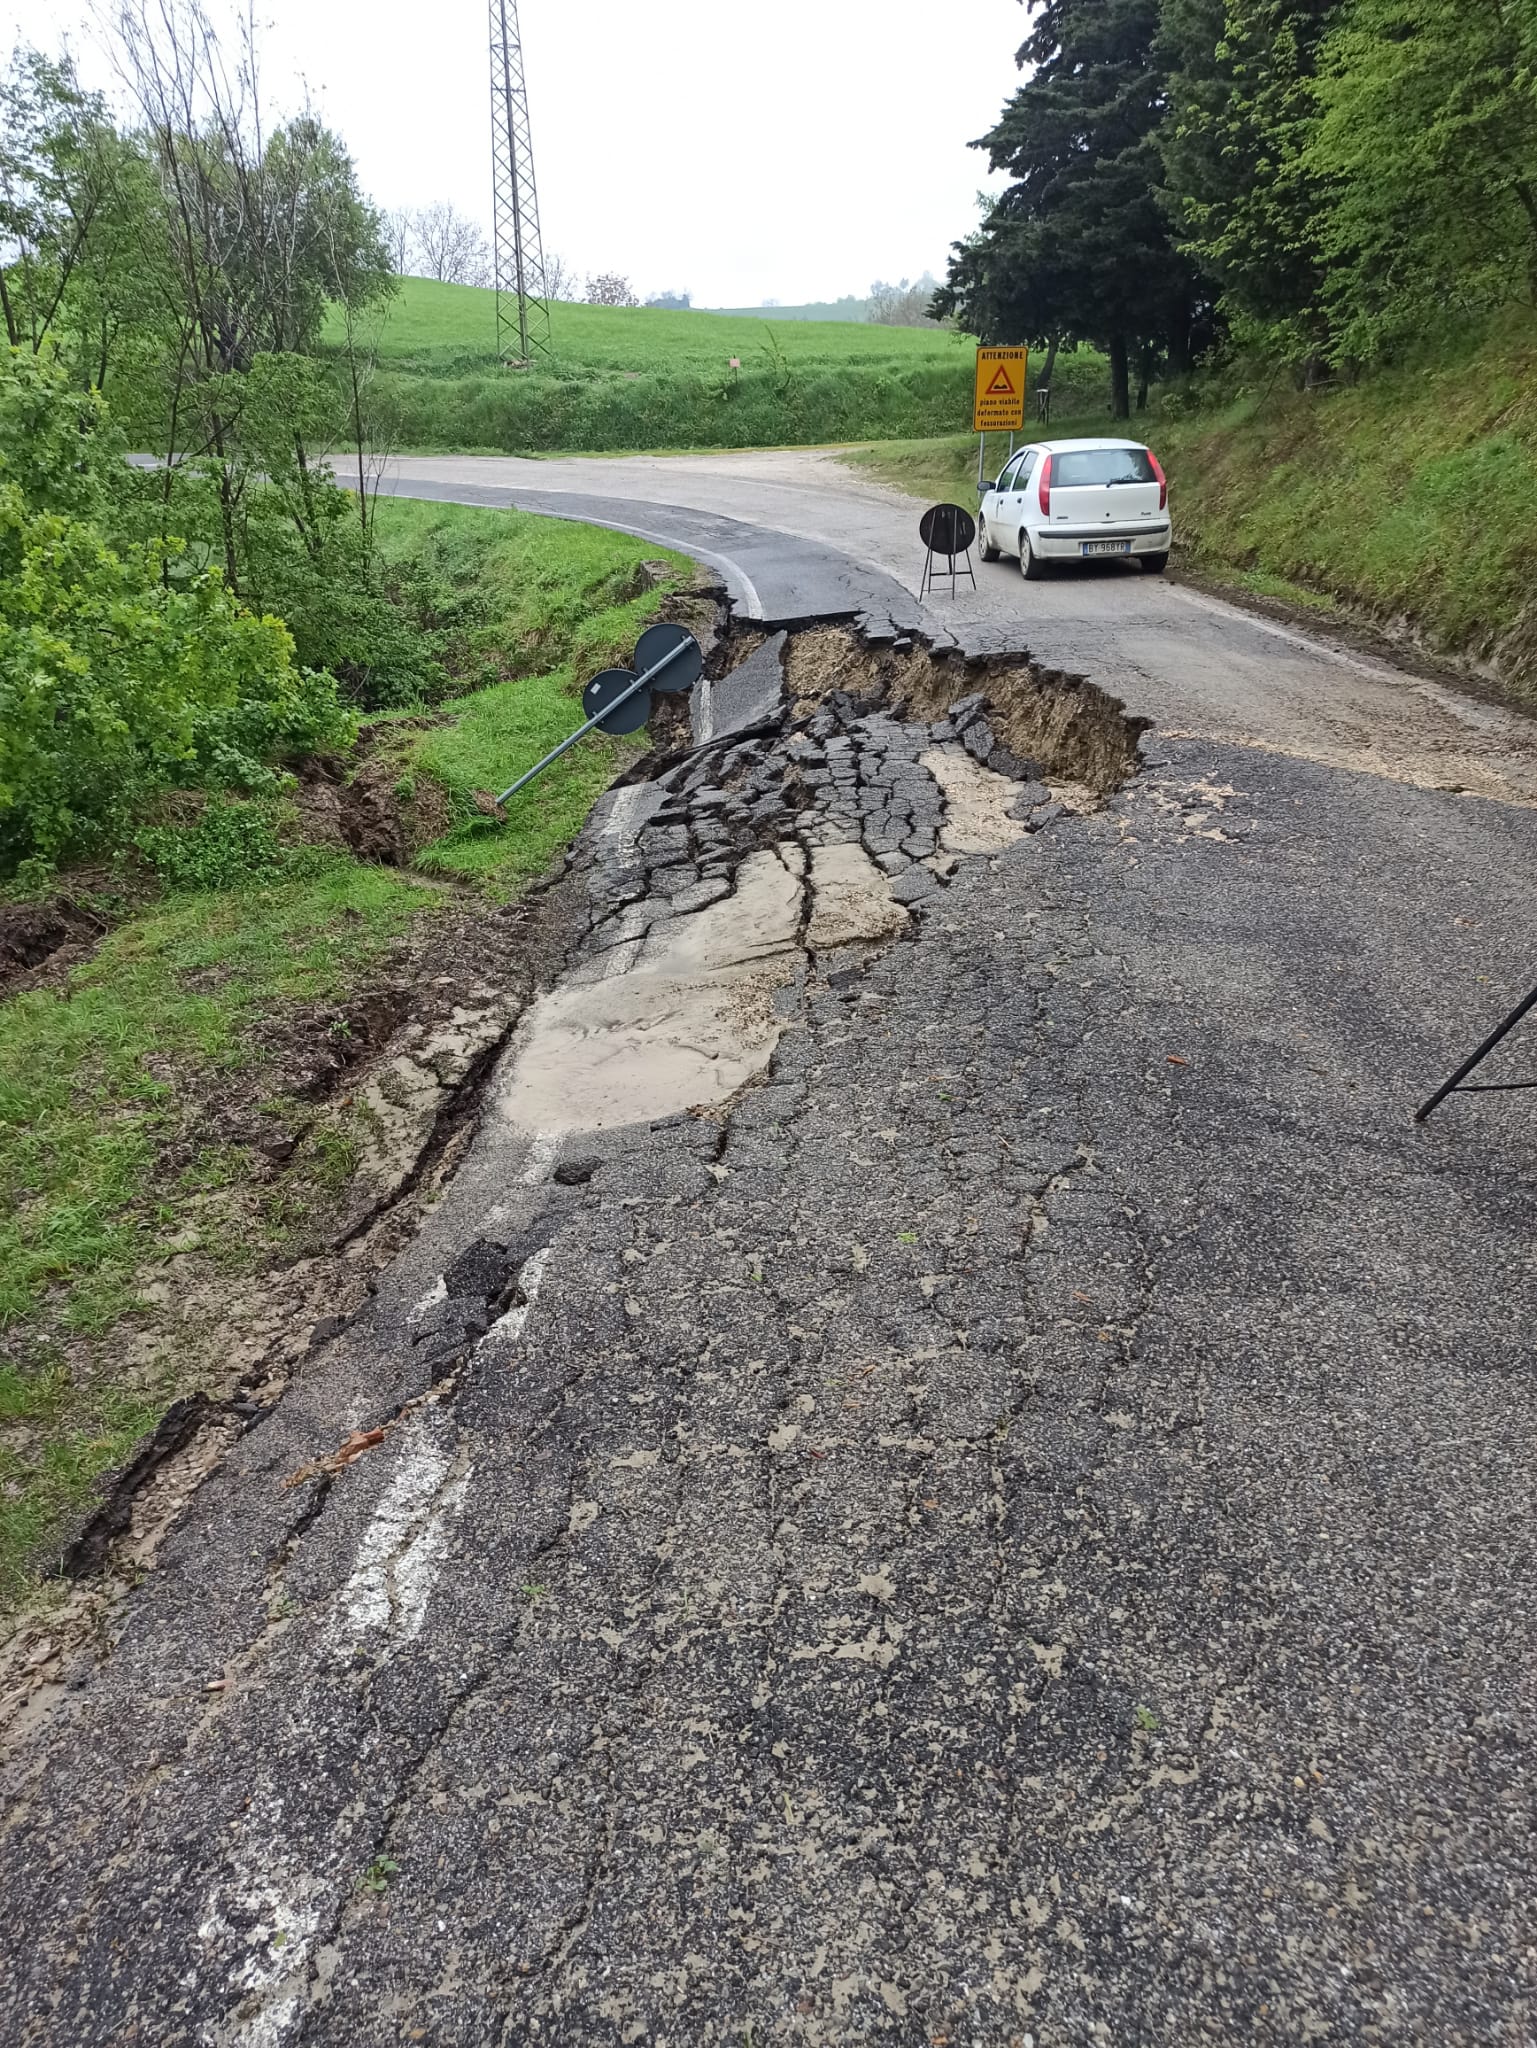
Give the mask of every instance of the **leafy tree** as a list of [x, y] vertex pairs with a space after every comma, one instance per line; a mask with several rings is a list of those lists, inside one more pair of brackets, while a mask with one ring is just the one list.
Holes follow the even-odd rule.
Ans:
[[1325, 30], [1341, 14], [1343, 0], [1164, 0], [1157, 53], [1168, 72], [1168, 104], [1159, 132], [1167, 204], [1183, 251], [1219, 289], [1224, 311], [1239, 327], [1285, 355], [1311, 357], [1323, 346], [1323, 215], [1329, 185], [1308, 154], [1319, 117], [1312, 82]]
[[1008, 103], [997, 126], [976, 145], [1014, 179], [977, 234], [957, 247], [935, 311], [957, 313], [967, 329], [993, 341], [1042, 341], [1054, 335], [1100, 344], [1110, 355], [1113, 411], [1122, 418], [1130, 411], [1130, 366], [1135, 353], [1145, 374], [1160, 351], [1177, 371], [1190, 362], [1199, 295], [1194, 271], [1174, 247], [1157, 191], [1163, 174], [1156, 137], [1163, 106], [1163, 81], [1154, 56], [1159, 0], [1029, 0], [1033, 25], [1017, 61], [1032, 74]]
[[1332, 186], [1321, 246], [1330, 267], [1325, 296], [1334, 324], [1333, 353], [1341, 360], [1365, 360], [1404, 343], [1448, 308], [1480, 312], [1518, 296], [1537, 301], [1537, 13], [1528, 0], [1352, 0], [1323, 47], [1316, 93], [1322, 117], [1306, 152], [1306, 168]]
[[0, 312], [8, 344], [39, 350], [56, 331], [69, 289], [112, 204], [121, 151], [101, 99], [82, 90], [69, 60], [55, 61], [36, 51], [18, 49], [0, 86]]
[[91, 519], [102, 511], [121, 462], [121, 442], [108, 426], [107, 410], [98, 392], [72, 392], [55, 352], [33, 353], [29, 347], [11, 347], [0, 354], [0, 485], [13, 487], [29, 511]]
[[[244, 608], [212, 573], [166, 577], [167, 551], [151, 545], [113, 549], [92, 520], [77, 515], [103, 499], [111, 452], [97, 447], [103, 416], [99, 401], [83, 405], [60, 364], [23, 348], [0, 353], [0, 874], [123, 843], [146, 799], [175, 784], [254, 790], [274, 785], [272, 763], [289, 754], [348, 740], [351, 728], [329, 676], [298, 669], [285, 625]], [[38, 448], [75, 453], [73, 492], [46, 474]]]
[[[327, 304], [341, 302], [351, 316], [394, 289], [380, 217], [358, 189], [354, 167], [339, 139], [307, 112], [269, 133], [262, 122], [255, 34], [248, 18], [232, 63], [200, 0], [122, 0], [115, 21], [122, 73], [135, 103], [161, 206], [143, 220], [144, 243], [164, 272], [165, 315], [159, 365], [167, 397], [164, 441], [168, 513], [171, 464], [188, 454], [216, 480], [218, 540], [224, 577], [231, 590], [241, 589], [243, 506], [252, 468], [240, 445], [246, 381], [259, 357], [310, 354], [316, 349]], [[316, 448], [296, 424], [292, 453], [306, 469]]]

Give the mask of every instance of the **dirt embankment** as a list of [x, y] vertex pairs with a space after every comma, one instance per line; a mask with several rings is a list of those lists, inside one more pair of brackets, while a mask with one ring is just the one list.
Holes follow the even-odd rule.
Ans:
[[1036, 762], [1048, 777], [1079, 783], [1103, 795], [1135, 772], [1138, 739], [1149, 721], [1128, 716], [1118, 700], [1085, 679], [1043, 669], [1022, 656], [1003, 656], [974, 661], [932, 650], [917, 640], [872, 647], [844, 628], [828, 627], [790, 636], [785, 657], [786, 687], [797, 715], [808, 715], [833, 690], [887, 706], [899, 717], [940, 718], [956, 698], [981, 691], [994, 732], [1019, 759]]

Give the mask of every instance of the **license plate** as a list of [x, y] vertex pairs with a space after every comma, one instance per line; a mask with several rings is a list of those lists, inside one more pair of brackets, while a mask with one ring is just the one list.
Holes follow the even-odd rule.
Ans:
[[1082, 556], [1124, 555], [1130, 552], [1131, 544], [1130, 540], [1099, 540], [1082, 542], [1081, 550]]

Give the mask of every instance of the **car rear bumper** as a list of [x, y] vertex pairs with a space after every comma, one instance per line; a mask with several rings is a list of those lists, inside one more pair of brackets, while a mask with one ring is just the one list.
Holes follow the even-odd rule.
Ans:
[[1037, 530], [1031, 535], [1035, 550], [1042, 557], [1055, 559], [1082, 558], [1082, 543], [1089, 541], [1128, 541], [1131, 554], [1168, 552], [1171, 542], [1171, 525], [1167, 519], [1138, 521], [1104, 522], [1094, 525], [1060, 525]]

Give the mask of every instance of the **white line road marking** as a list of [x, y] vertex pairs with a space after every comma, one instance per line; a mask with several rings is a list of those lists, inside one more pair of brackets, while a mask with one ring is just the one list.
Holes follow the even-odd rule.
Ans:
[[626, 849], [634, 843], [637, 833], [635, 818], [650, 792], [647, 785], [639, 784], [616, 791], [615, 800], [599, 834], [601, 844]]
[[743, 599], [743, 608], [749, 618], [760, 620], [766, 615], [758, 591], [748, 574], [733, 558], [688, 542], [677, 537], [616, 520], [595, 518], [588, 513], [549, 514], [581, 523], [601, 526], [650, 540], [718, 568], [726, 580], [729, 591], [734, 584]]
[[[200, 1941], [232, 1951], [227, 1986], [236, 2003], [221, 2021], [203, 2028], [205, 2048], [281, 2048], [307, 2001], [307, 1957], [321, 1926], [320, 1889], [298, 1874], [282, 1871], [281, 1832], [273, 1828], [270, 1851], [248, 1853], [247, 1868], [261, 1868], [261, 1877], [234, 1879], [210, 1892], [198, 1930]], [[242, 2010], [255, 2000], [255, 2011]]]
[[368, 1629], [385, 1628], [400, 1645], [414, 1640], [424, 1622], [429, 1598], [447, 1548], [451, 1526], [462, 1506], [470, 1475], [468, 1469], [449, 1483], [449, 1451], [419, 1422], [406, 1440], [393, 1475], [360, 1542], [353, 1571], [339, 1598], [339, 1612], [330, 1631], [338, 1639], [349, 1642]]
[[1242, 623], [1298, 649], [1400, 690], [1408, 687], [1469, 728], [1498, 734], [1517, 733], [1530, 737], [1530, 721], [1503, 707], [1483, 702], [1384, 661], [1362, 656], [1211, 595], [1177, 583], [1164, 585], [1170, 595], [1199, 609]]
[[520, 1336], [537, 1298], [551, 1251], [547, 1245], [532, 1256], [524, 1265], [519, 1274], [519, 1287], [524, 1299], [505, 1312], [480, 1341], [475, 1355], [488, 1348], [510, 1349]]
[[527, 1163], [521, 1177], [523, 1184], [529, 1186], [537, 1185], [549, 1179], [552, 1166], [560, 1147], [560, 1135], [537, 1131], [530, 1144]]

